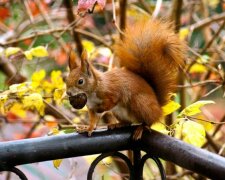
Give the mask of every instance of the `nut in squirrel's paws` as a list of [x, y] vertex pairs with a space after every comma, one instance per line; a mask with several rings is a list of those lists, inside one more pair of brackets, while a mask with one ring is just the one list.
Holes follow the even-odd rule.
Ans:
[[90, 126], [84, 125], [78, 125], [80, 126], [76, 126], [76, 128], [75, 128], [77, 133], [81, 133], [88, 132], [88, 136], [92, 136], [91, 135], [93, 131], [95, 129]]
[[73, 107], [73, 108], [77, 109], [81, 109], [82, 108], [86, 105], [87, 101], [87, 97], [85, 93], [81, 93], [79, 94], [78, 94], [74, 96], [70, 96], [69, 99], [70, 103]]

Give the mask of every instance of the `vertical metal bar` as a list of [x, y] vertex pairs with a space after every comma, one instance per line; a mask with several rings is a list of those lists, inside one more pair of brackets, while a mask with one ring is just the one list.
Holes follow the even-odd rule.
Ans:
[[140, 150], [135, 149], [134, 151], [133, 149], [133, 161], [134, 173], [134, 177], [130, 178], [133, 180], [133, 179], [136, 180], [141, 180], [143, 179], [142, 172], [140, 166], [141, 158], [141, 154]]

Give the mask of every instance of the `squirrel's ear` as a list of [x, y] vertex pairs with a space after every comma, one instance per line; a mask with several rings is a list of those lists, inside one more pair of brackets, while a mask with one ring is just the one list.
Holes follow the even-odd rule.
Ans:
[[90, 66], [88, 60], [88, 55], [86, 50], [83, 50], [81, 57], [81, 68], [82, 72], [88, 75], [91, 75]]
[[70, 70], [77, 68], [80, 64], [80, 62], [78, 62], [78, 58], [77, 60], [76, 55], [74, 51], [72, 49], [69, 54], [69, 56], [68, 61]]

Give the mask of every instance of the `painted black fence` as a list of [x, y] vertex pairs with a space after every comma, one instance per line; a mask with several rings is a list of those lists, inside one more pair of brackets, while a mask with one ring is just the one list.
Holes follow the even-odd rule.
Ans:
[[[161, 158], [167, 161], [170, 161], [180, 166], [195, 172], [212, 179], [225, 179], [225, 158], [187, 144], [181, 141], [154, 131], [151, 132], [145, 131], [140, 141], [132, 141], [132, 134], [135, 128], [135, 127], [125, 127], [123, 128], [94, 132], [91, 137], [87, 137], [86, 133], [82, 134], [73, 134], [59, 135], [55, 136], [5, 142], [0, 142], [0, 171], [11, 171], [19, 175], [21, 179], [26, 179], [26, 176], [18, 169], [14, 167], [18, 165], [44, 161], [65, 158], [89, 155], [94, 154], [101, 154], [92, 164], [87, 175], [87, 179], [92, 179], [92, 174], [95, 167], [102, 158], [109, 156], [115, 156], [124, 160], [130, 171], [130, 179], [142, 179], [142, 174], [144, 163], [148, 158], [152, 158], [156, 163], [160, 171], [161, 178], [165, 179], [165, 173], [162, 164], [158, 158]], [[121, 151], [124, 150], [131, 150], [134, 152], [133, 163], [123, 154], [117, 151]], [[145, 151], [147, 154], [141, 157], [140, 151]]]

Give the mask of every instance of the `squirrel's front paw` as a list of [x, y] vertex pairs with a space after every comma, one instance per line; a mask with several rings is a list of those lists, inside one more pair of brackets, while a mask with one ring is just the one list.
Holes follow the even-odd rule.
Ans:
[[91, 137], [91, 135], [94, 129], [94, 127], [85, 125], [78, 125], [80, 126], [76, 126], [76, 132], [78, 133], [82, 133], [87, 132], [89, 137], [90, 135]]
[[79, 133], [88, 132], [89, 126], [85, 125], [77, 125], [75, 128], [76, 132]]
[[94, 127], [90, 126], [89, 127], [87, 131], [88, 132], [88, 136], [91, 136], [94, 129]]

